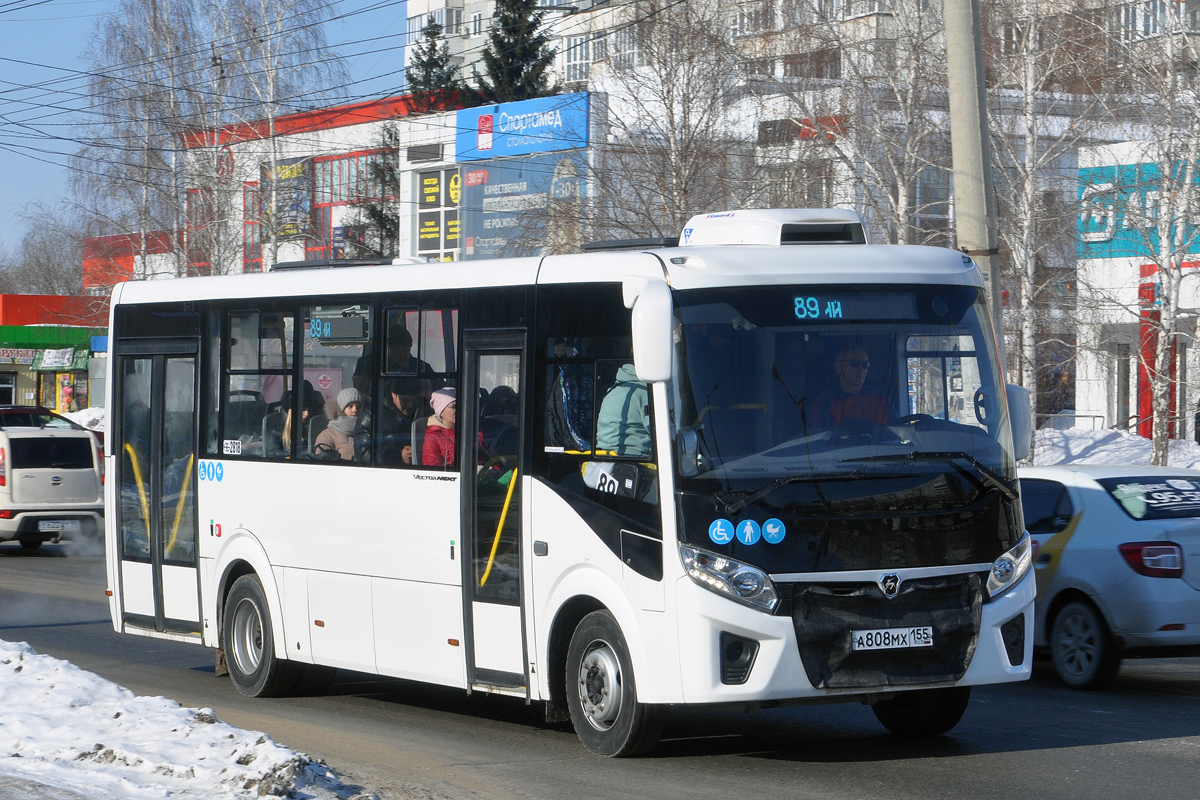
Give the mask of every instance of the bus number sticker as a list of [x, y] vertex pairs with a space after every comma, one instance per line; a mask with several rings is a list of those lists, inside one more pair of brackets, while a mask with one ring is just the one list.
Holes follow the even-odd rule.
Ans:
[[933, 647], [933, 630], [931, 626], [917, 626], [919, 627], [884, 629], [862, 630], [852, 631], [851, 637], [853, 651]]
[[241, 455], [242, 451], [242, 443], [240, 439], [235, 439], [231, 440], [223, 440], [223, 454], [228, 455]]
[[710, 539], [715, 543], [721, 545], [730, 543], [734, 537], [734, 526], [728, 519], [717, 519], [711, 523], [709, 530]]

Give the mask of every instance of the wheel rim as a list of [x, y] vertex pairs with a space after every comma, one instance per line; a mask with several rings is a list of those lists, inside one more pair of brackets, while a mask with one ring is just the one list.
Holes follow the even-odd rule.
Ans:
[[623, 700], [621, 667], [616, 654], [609, 643], [598, 639], [590, 644], [580, 664], [578, 678], [578, 693], [584, 715], [591, 726], [600, 731], [610, 730], [619, 715]]
[[1084, 614], [1074, 613], [1064, 619], [1058, 628], [1055, 640], [1055, 650], [1056, 660], [1062, 670], [1072, 678], [1083, 678], [1092, 670], [1099, 657], [1100, 642], [1097, 629]]
[[233, 612], [232, 637], [232, 654], [239, 671], [244, 675], [251, 675], [257, 671], [262, 660], [263, 652], [263, 629], [262, 620], [257, 606], [251, 600], [243, 599], [237, 605]]

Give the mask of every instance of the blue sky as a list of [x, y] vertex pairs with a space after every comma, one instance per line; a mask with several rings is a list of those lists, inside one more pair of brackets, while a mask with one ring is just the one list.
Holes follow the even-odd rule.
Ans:
[[[27, 130], [15, 124], [38, 116], [44, 120], [40, 131], [72, 136], [69, 124], [81, 122], [84, 117], [71, 111], [87, 104], [78, 93], [83, 81], [71, 71], [85, 67], [79, 59], [99, 18], [118, 5], [112, 0], [0, 0], [0, 223], [0, 245], [11, 253], [16, 249], [25, 227], [19, 212], [28, 203], [40, 201], [51, 203], [68, 192], [67, 156], [75, 146], [70, 142], [27, 137]], [[352, 82], [350, 92], [355, 98], [392, 95], [402, 84], [400, 37], [406, 30], [406, 3], [393, 0], [334, 0], [333, 14], [344, 18], [327, 23], [326, 37], [338, 53], [346, 58]], [[32, 109], [30, 102], [67, 110], [46, 118], [47, 109]], [[36, 91], [20, 87], [50, 83]]]

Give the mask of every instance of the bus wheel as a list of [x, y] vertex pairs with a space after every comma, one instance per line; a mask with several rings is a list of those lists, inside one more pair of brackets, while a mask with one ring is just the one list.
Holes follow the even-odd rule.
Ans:
[[225, 606], [223, 638], [229, 674], [238, 691], [245, 696], [275, 696], [286, 693], [294, 682], [295, 676], [294, 664], [276, 657], [268, 605], [259, 580], [253, 575], [244, 575], [236, 580], [229, 593]]
[[1066, 604], [1055, 617], [1050, 634], [1050, 649], [1054, 667], [1061, 680], [1069, 686], [1081, 689], [1099, 689], [1105, 687], [1115, 678], [1122, 660], [1113, 644], [1107, 626], [1098, 611], [1089, 603], [1076, 601]]
[[954, 687], [950, 688], [904, 691], [893, 698], [875, 703], [872, 707], [877, 718], [891, 733], [903, 736], [920, 737], [941, 735], [953, 729], [961, 719], [966, 710], [970, 695], [970, 687]]
[[607, 611], [597, 611], [585, 616], [574, 632], [567, 654], [566, 679], [566, 695], [572, 723], [581, 741], [594, 754], [613, 757], [633, 756], [649, 751], [657, 744], [665, 718], [663, 708], [638, 702], [632, 664], [624, 638], [617, 623]]

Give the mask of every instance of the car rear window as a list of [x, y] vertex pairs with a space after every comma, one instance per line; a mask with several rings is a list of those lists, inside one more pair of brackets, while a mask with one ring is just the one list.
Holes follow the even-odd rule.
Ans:
[[1139, 520], [1170, 519], [1200, 516], [1200, 479], [1195, 480], [1184, 478], [1153, 476], [1149, 477], [1134, 477], [1104, 478], [1097, 481], [1132, 518]]
[[13, 438], [8, 441], [12, 451], [11, 464], [14, 469], [93, 469], [92, 444], [89, 438]]

